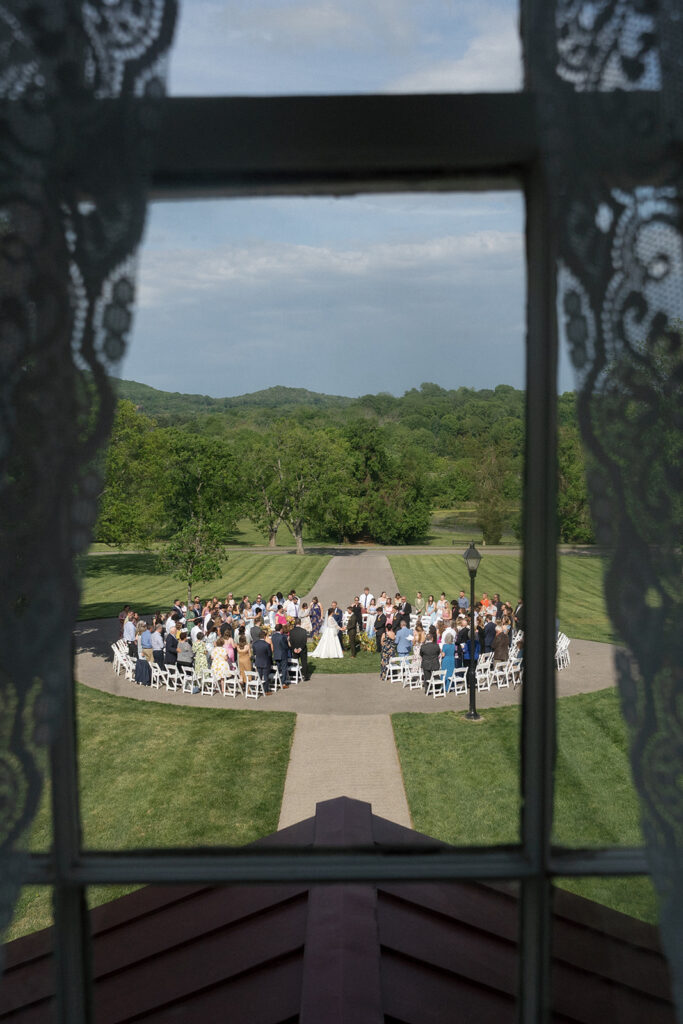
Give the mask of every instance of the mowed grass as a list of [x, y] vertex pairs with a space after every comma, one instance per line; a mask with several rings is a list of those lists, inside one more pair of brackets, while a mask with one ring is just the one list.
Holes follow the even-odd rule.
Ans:
[[[613, 643], [618, 641], [608, 617], [603, 590], [603, 559], [597, 556], [563, 555], [558, 558], [559, 572], [558, 613], [560, 629], [571, 637]], [[469, 598], [470, 588], [469, 577], [461, 555], [390, 555], [389, 559], [400, 591], [413, 601], [419, 589], [425, 598], [431, 593], [437, 598], [443, 590], [451, 600], [463, 589]], [[487, 557], [485, 551], [476, 577], [475, 592], [478, 600], [485, 591], [491, 596], [495, 591], [514, 606], [521, 593], [521, 571], [522, 561], [520, 556], [498, 554]]]
[[[484, 710], [480, 724], [469, 723], [461, 713], [393, 714], [392, 720], [413, 826], [418, 830], [455, 845], [475, 845], [519, 842], [519, 769], [520, 710], [519, 706]], [[554, 842], [563, 846], [642, 845], [638, 806], [627, 757], [627, 737], [616, 691], [611, 689], [558, 700], [558, 752], [555, 782]], [[657, 923], [657, 903], [649, 878], [585, 878], [558, 882], [580, 895], [646, 921]]]
[[[81, 804], [84, 848], [116, 850], [171, 846], [243, 845], [277, 830], [295, 720], [294, 713], [242, 711], [230, 708], [197, 708], [142, 702], [129, 698], [116, 697], [77, 685], [77, 715]], [[51, 924], [50, 892], [40, 886], [22, 890], [9, 935], [9, 939]], [[50, 801], [46, 791], [33, 828], [31, 849], [47, 850], [51, 842]], [[93, 887], [89, 891], [90, 905], [97, 905], [134, 888]]]
[[[153, 553], [91, 553], [81, 560], [82, 584], [83, 589], [79, 619], [84, 620], [116, 616], [126, 603], [142, 614], [168, 608], [176, 597], [187, 598], [186, 585], [171, 575], [160, 573], [157, 568], [157, 556]], [[194, 585], [193, 591], [203, 597], [214, 596], [223, 599], [229, 592], [241, 596], [247, 592], [253, 600], [259, 592], [267, 599], [273, 593], [295, 588], [300, 596], [306, 594], [315, 583], [330, 558], [324, 555], [305, 555], [235, 552], [223, 563], [221, 575], [211, 582]]]

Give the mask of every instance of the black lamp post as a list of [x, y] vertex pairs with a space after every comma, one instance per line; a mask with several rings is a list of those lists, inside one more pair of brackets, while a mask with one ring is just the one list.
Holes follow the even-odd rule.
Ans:
[[476, 709], [476, 691], [475, 628], [475, 613], [474, 609], [475, 599], [475, 578], [482, 557], [475, 547], [473, 540], [463, 556], [469, 572], [471, 585], [470, 596], [470, 627], [469, 631], [470, 637], [469, 645], [470, 651], [470, 660], [468, 674], [469, 700], [469, 710], [465, 717], [470, 720], [480, 720], [481, 718]]

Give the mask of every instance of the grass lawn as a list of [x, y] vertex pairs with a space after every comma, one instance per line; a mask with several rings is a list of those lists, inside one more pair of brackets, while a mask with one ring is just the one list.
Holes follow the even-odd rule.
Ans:
[[[145, 614], [170, 607], [176, 597], [186, 598], [186, 586], [171, 576], [159, 573], [156, 568], [157, 556], [152, 553], [92, 553], [81, 559], [83, 589], [79, 620], [117, 616], [124, 604], [129, 604], [136, 610]], [[294, 586], [300, 595], [305, 595], [315, 583], [330, 558], [320, 555], [299, 556], [284, 554], [273, 557], [267, 553], [235, 552], [224, 562], [222, 576], [207, 584], [198, 584], [192, 589], [201, 596], [216, 596], [222, 599], [230, 592], [241, 595], [248, 593], [254, 599], [259, 592], [266, 598], [278, 590], [285, 592]]]
[[[520, 707], [486, 709], [479, 724], [468, 723], [461, 713], [393, 714], [392, 721], [414, 828], [451, 844], [466, 845], [519, 842], [520, 799], [518, 785]], [[615, 690], [607, 690], [558, 700], [558, 756], [556, 774], [554, 840], [565, 846], [642, 845], [637, 803], [626, 754], [626, 731]], [[655, 924], [658, 910], [654, 890], [648, 878], [587, 878], [562, 881], [561, 885], [583, 896]]]
[[[563, 555], [558, 558], [559, 574], [558, 612], [560, 628], [571, 637], [613, 643], [617, 640], [608, 617], [603, 594], [603, 560], [598, 556]], [[412, 600], [419, 589], [425, 598], [431, 593], [437, 597], [444, 590], [449, 598], [457, 597], [460, 589], [464, 589], [468, 597], [470, 589], [469, 577], [461, 554], [445, 555], [391, 555], [389, 559], [400, 591]], [[497, 554], [487, 558], [485, 551], [476, 579], [476, 594], [499, 592], [502, 598], [514, 605], [521, 591], [521, 556]]]
[[[277, 829], [295, 719], [294, 713], [241, 711], [230, 708], [197, 708], [146, 703], [77, 686], [77, 715], [84, 846], [88, 848], [132, 849], [156, 846], [244, 845]], [[8, 939], [51, 924], [50, 891], [37, 886], [22, 890]], [[47, 850], [51, 841], [50, 797], [46, 793], [32, 832], [32, 850]], [[90, 905], [96, 905], [136, 888], [100, 886], [89, 889]]]
[[339, 674], [368, 673], [379, 674], [380, 668], [380, 653], [360, 651], [354, 660], [345, 650], [343, 659], [312, 659], [309, 653], [308, 661], [309, 671], [321, 674]]

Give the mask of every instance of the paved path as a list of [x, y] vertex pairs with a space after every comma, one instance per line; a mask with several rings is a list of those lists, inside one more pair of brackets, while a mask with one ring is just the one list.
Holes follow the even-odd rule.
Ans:
[[[80, 682], [113, 694], [147, 701], [263, 711], [291, 711], [298, 715], [281, 810], [280, 828], [314, 814], [316, 802], [344, 794], [370, 802], [376, 814], [409, 826], [411, 822], [389, 715], [398, 712], [432, 713], [467, 709], [468, 697], [450, 694], [437, 700], [383, 681], [375, 674], [326, 674], [318, 671], [306, 682], [257, 701], [169, 692], [135, 685], [112, 673], [110, 645], [119, 633], [115, 619], [79, 623], [76, 630], [77, 648], [76, 677]], [[343, 606], [367, 584], [374, 594], [397, 592], [396, 582], [386, 555], [361, 550], [332, 557], [309, 596], [316, 594], [325, 607], [334, 598]], [[555, 676], [560, 697], [615, 686], [614, 646], [589, 641], [571, 640], [571, 666]], [[478, 693], [478, 708], [517, 704], [521, 699], [521, 689]]]
[[375, 814], [408, 827], [412, 826], [390, 719], [388, 714], [372, 715], [298, 714], [278, 827], [283, 828], [314, 815], [317, 802], [343, 795], [369, 802]]

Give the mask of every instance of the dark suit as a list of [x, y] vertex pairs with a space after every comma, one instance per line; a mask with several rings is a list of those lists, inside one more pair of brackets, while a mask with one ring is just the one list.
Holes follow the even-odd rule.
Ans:
[[343, 614], [342, 609], [338, 607], [331, 613], [337, 624], [341, 629], [343, 622]]
[[385, 632], [387, 619], [385, 613], [383, 612], [377, 615], [375, 623], [376, 648], [379, 653], [381, 651], [382, 639]]
[[495, 622], [491, 621], [486, 623], [483, 630], [484, 638], [483, 651], [486, 653], [493, 651], [493, 643], [496, 633], [496, 629]]
[[273, 659], [279, 671], [283, 685], [288, 685], [288, 663], [290, 651], [289, 644], [287, 636], [280, 632], [274, 631], [271, 636], [273, 648]]
[[357, 633], [362, 624], [362, 617], [358, 616], [354, 609], [349, 616], [346, 628], [350, 647], [351, 657], [355, 658], [357, 651]]
[[422, 667], [425, 683], [430, 679], [432, 672], [440, 670], [440, 649], [439, 644], [435, 641], [427, 640], [421, 645], [420, 652]]
[[177, 661], [178, 641], [175, 635], [169, 632], [166, 637], [165, 642], [165, 665], [176, 665]]
[[269, 693], [270, 687], [269, 676], [273, 663], [271, 646], [265, 639], [257, 639], [252, 646], [254, 662], [255, 666], [260, 678], [264, 685], [264, 690]]
[[410, 625], [410, 617], [412, 613], [412, 605], [407, 601], [402, 607], [400, 613], [402, 617], [405, 617], [406, 621], [406, 625]]
[[289, 637], [289, 644], [292, 655], [300, 661], [304, 681], [309, 678], [307, 654], [307, 644], [308, 636], [306, 630], [300, 626], [295, 626], [290, 630]]

